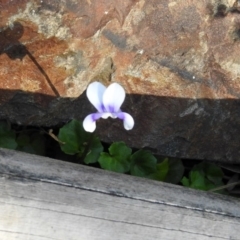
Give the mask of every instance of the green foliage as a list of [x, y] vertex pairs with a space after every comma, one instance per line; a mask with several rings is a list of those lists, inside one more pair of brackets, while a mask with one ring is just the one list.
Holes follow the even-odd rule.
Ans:
[[156, 168], [155, 172], [147, 176], [149, 177], [149, 178], [160, 181], [164, 181], [169, 171], [169, 162], [168, 158], [165, 158], [162, 162], [157, 164], [156, 167]]
[[72, 121], [60, 128], [58, 136], [59, 140], [64, 143], [60, 145], [62, 151], [67, 154], [71, 155], [75, 155], [76, 153], [79, 158], [83, 158], [83, 160], [86, 164], [93, 163], [97, 162], [99, 156], [103, 149], [102, 145], [99, 139], [92, 134], [87, 132], [83, 129], [82, 123], [76, 120], [72, 120]]
[[157, 161], [157, 160], [150, 151], [141, 149], [134, 153], [130, 158], [130, 171], [131, 175], [143, 177], [147, 177], [148, 175], [152, 174], [157, 171], [157, 165], [156, 167]]
[[11, 125], [4, 121], [0, 121], [0, 147], [5, 148], [12, 149], [35, 154], [40, 155], [45, 155], [45, 140], [44, 136], [39, 133], [24, 133], [24, 129], [23, 132], [17, 135], [15, 131], [11, 129]]
[[108, 170], [115, 171], [113, 172], [125, 173], [129, 171], [130, 167], [130, 163], [129, 158], [132, 152], [131, 148], [127, 147], [125, 143], [123, 142], [114, 142], [109, 148], [109, 153], [104, 153], [106, 152], [101, 153], [100, 157], [98, 161], [100, 164], [101, 168]]
[[18, 145], [17, 150], [29, 153], [45, 156], [45, 142], [46, 141], [45, 137], [41, 134], [37, 132], [32, 134], [28, 133], [29, 134], [23, 132], [19, 134], [16, 140]]
[[223, 185], [222, 179], [224, 175], [222, 171], [219, 167], [214, 164], [210, 163], [203, 162], [194, 166], [192, 169], [189, 174], [189, 178], [185, 177], [182, 178], [181, 183], [185, 186], [196, 189], [204, 190], [206, 191]]
[[173, 159], [168, 159], [168, 168], [169, 168], [168, 172], [164, 181], [167, 182], [174, 184], [176, 184], [180, 182], [183, 176], [185, 168], [184, 167], [182, 163], [181, 159], [177, 159], [171, 158]]
[[103, 147], [98, 137], [93, 137], [91, 140], [90, 146], [84, 159], [84, 163], [89, 164], [96, 163], [100, 155], [101, 152], [102, 154], [103, 148]]
[[16, 149], [17, 147], [16, 137], [16, 133], [12, 130], [10, 125], [3, 121], [1, 121], [0, 124], [0, 147], [10, 149]]
[[109, 153], [104, 152], [100, 154], [100, 158], [97, 160], [100, 164], [101, 168], [121, 173], [128, 173], [128, 172], [132, 175], [137, 176], [144, 177], [160, 181], [163, 181], [167, 175], [169, 170], [169, 166], [168, 159], [164, 159], [161, 163], [157, 163], [157, 160], [150, 151], [144, 150], [139, 150], [131, 155], [132, 151], [124, 142], [117, 142], [112, 144], [109, 148]]
[[182, 168], [177, 173], [177, 167], [182, 167], [182, 164], [168, 159], [167, 158], [160, 162], [159, 163], [152, 153], [149, 151], [141, 149], [132, 154], [132, 150], [123, 142], [115, 142], [109, 147], [108, 152], [103, 152], [103, 148], [101, 143], [98, 138], [93, 136], [93, 134], [85, 132], [81, 123], [75, 119], [70, 122], [59, 130], [58, 138], [64, 144], [60, 144], [61, 150], [65, 153], [71, 155], [76, 155], [80, 158], [84, 158], [84, 163], [89, 164], [98, 162], [101, 168], [112, 171], [122, 173], [128, 173], [135, 176], [144, 177], [160, 181], [164, 181], [166, 179], [170, 182], [179, 182], [182, 177], [183, 170]]
[[[160, 181], [164, 181], [167, 176], [168, 176], [169, 172], [169, 166], [174, 166], [173, 162], [170, 160], [171, 165], [169, 165], [169, 159], [167, 158], [157, 164], [157, 160], [150, 151], [141, 149], [131, 155], [132, 151], [124, 142], [117, 142], [112, 144], [109, 148], [109, 153], [104, 152], [100, 154], [98, 161], [101, 167], [101, 168], [112, 171], [122, 173], [128, 173], [135, 176], [144, 177]], [[182, 172], [179, 179], [179, 176], [177, 181], [180, 181], [182, 176]], [[176, 171], [173, 167], [171, 174], [172, 174]], [[169, 174], [169, 179], [173, 178]]]
[[[205, 190], [210, 190], [224, 185], [222, 180], [224, 175], [220, 167], [212, 163], [203, 162], [194, 166], [189, 173], [188, 177], [183, 176], [185, 170], [181, 160], [177, 159], [163, 158], [157, 159], [150, 151], [142, 149], [132, 153], [132, 149], [127, 146], [124, 142], [115, 142], [108, 148], [108, 152], [103, 152], [103, 147], [98, 137], [94, 136], [94, 134], [86, 132], [83, 128], [82, 123], [76, 120], [72, 120], [72, 121], [63, 126], [59, 131], [58, 138], [61, 150], [66, 154], [70, 155], [74, 155], [79, 159], [86, 164], [99, 164], [101, 168], [116, 172], [130, 174], [136, 176], [143, 177], [159, 181], [163, 181], [177, 184], [180, 182], [185, 186], [196, 189]], [[17, 134], [14, 130], [11, 129], [11, 125], [3, 121], [0, 121], [0, 147], [5, 148], [12, 149], [40, 155], [46, 155], [46, 150], [45, 146], [46, 138], [40, 131], [26, 131], [24, 130]], [[218, 192], [224, 193], [222, 189]]]
[[84, 144], [86, 144], [88, 139], [87, 133], [84, 130], [81, 123], [76, 120], [72, 120], [72, 121], [60, 128], [58, 136], [59, 140], [63, 142], [65, 144], [61, 144], [61, 150], [65, 153], [70, 155], [81, 154], [83, 153], [84, 149]]

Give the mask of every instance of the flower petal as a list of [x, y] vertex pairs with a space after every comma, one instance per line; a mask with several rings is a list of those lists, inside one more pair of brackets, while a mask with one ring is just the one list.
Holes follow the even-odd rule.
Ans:
[[86, 92], [87, 96], [89, 100], [92, 104], [99, 112], [103, 112], [104, 111], [103, 100], [103, 95], [106, 89], [106, 87], [102, 84], [99, 82], [94, 82], [90, 84], [89, 85]]
[[103, 104], [107, 112], [115, 113], [119, 111], [122, 104], [125, 98], [125, 92], [122, 86], [117, 83], [112, 83], [105, 91], [103, 95]]
[[134, 121], [133, 117], [129, 114], [124, 112], [121, 112], [117, 114], [117, 117], [123, 120], [124, 128], [127, 130], [131, 130], [134, 126]]
[[102, 114], [100, 113], [93, 113], [95, 114], [91, 114], [86, 117], [85, 118], [83, 122], [83, 129], [84, 127], [85, 131], [90, 132], [94, 132], [94, 131], [96, 128], [96, 119], [97, 121], [100, 117], [101, 119]]

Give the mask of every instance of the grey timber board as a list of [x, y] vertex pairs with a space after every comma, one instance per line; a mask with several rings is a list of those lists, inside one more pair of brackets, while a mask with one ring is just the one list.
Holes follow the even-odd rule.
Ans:
[[179, 186], [111, 172], [66, 162], [4, 149], [0, 149], [0, 240], [7, 240], [17, 239], [24, 240], [52, 239], [57, 240], [111, 240], [119, 239], [124, 240], [177, 239], [192, 239], [196, 240], [219, 239], [240, 239], [239, 233], [240, 227], [240, 201], [234, 198], [206, 192], [193, 190]]

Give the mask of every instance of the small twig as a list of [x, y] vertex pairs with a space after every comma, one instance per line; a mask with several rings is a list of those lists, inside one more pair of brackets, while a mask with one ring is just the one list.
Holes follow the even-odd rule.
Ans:
[[59, 139], [53, 132], [53, 129], [51, 129], [48, 131], [48, 135], [50, 135], [53, 139], [61, 144], [65, 144], [65, 142], [63, 142], [60, 140]]
[[229, 187], [234, 186], [240, 184], [240, 181], [232, 183], [222, 186], [212, 189], [208, 190], [208, 191], [212, 192], [220, 190], [225, 189]]

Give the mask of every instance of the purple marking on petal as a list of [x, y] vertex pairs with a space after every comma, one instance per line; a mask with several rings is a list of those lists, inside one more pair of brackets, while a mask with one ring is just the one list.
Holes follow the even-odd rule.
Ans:
[[109, 112], [114, 113], [115, 113], [115, 109], [114, 106], [110, 106], [112, 105], [108, 106]]
[[125, 116], [126, 115], [122, 112], [119, 112], [117, 115], [118, 118], [122, 120], [124, 120]]
[[134, 120], [131, 115], [125, 112], [119, 112], [118, 114], [117, 112], [117, 117], [123, 120], [124, 128], [127, 130], [131, 130], [133, 128], [134, 124]]
[[93, 113], [92, 115], [91, 113], [92, 120], [95, 121], [99, 119], [100, 117], [101, 119], [102, 113]]
[[102, 103], [98, 109], [99, 110], [101, 110], [100, 113], [106, 112], [106, 110], [103, 104]]
[[95, 113], [91, 114], [88, 114], [90, 115], [86, 116], [83, 122], [83, 127], [85, 130], [85, 131], [89, 132], [93, 132], [96, 128], [96, 120], [97, 120], [105, 113]]

